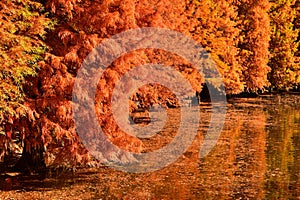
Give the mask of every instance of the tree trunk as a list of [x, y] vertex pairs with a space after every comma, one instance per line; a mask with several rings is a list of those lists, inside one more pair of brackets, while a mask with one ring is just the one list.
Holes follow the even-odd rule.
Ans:
[[14, 168], [16, 171], [20, 171], [20, 172], [32, 174], [35, 173], [41, 173], [45, 172], [46, 166], [43, 154], [44, 152], [44, 150], [43, 145], [39, 145], [38, 147], [31, 147], [29, 148], [25, 145], [29, 145], [25, 143], [24, 146], [23, 150], [22, 155], [19, 160], [16, 164]]

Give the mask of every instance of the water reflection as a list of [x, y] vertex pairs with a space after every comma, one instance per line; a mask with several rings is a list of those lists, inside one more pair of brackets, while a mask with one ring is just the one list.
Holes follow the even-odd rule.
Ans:
[[[299, 179], [300, 170], [299, 153], [300, 144], [299, 121], [299, 97], [286, 97], [278, 98], [275, 96], [265, 97], [250, 99], [237, 99], [229, 103], [226, 121], [223, 131], [216, 146], [210, 154], [201, 160], [198, 157], [198, 152], [209, 124], [210, 117], [209, 106], [202, 105], [201, 122], [198, 134], [193, 144], [183, 156], [176, 162], [165, 168], [150, 174], [133, 174], [124, 176], [124, 181], [133, 188], [131, 190], [121, 189], [120, 184], [112, 194], [117, 195], [114, 197], [129, 199], [135, 198], [150, 199], [294, 199], [300, 196]], [[131, 181], [127, 177], [132, 177]], [[122, 193], [126, 193], [125, 197]]]
[[268, 143], [266, 151], [268, 167], [266, 175], [265, 189], [266, 189], [268, 197], [274, 199], [291, 199], [300, 198], [300, 145], [300, 108], [299, 104], [289, 106], [285, 105], [280, 105], [276, 108], [270, 109], [270, 117], [268, 121], [269, 124], [266, 129], [268, 131], [268, 135], [267, 139]]
[[[210, 106], [203, 104], [201, 108], [201, 122], [197, 136], [189, 149], [173, 164], [155, 172], [139, 174], [121, 172], [105, 167], [97, 169], [87, 169], [81, 170], [71, 177], [65, 176], [55, 179], [48, 178], [41, 182], [26, 180], [21, 180], [17, 189], [22, 188], [23, 195], [33, 191], [38, 192], [40, 197], [44, 199], [50, 198], [57, 198], [57, 187], [63, 194], [81, 199], [203, 199], [299, 199], [300, 195], [300, 111], [300, 96], [290, 96], [284, 97], [266, 96], [252, 99], [236, 99], [229, 102], [225, 125], [217, 144], [210, 154], [203, 159], [199, 159], [198, 153], [210, 120]], [[172, 129], [178, 129], [175, 125], [178, 118], [169, 119], [169, 124], [164, 131], [152, 139], [145, 140], [145, 146], [149, 149], [159, 147], [170, 141], [174, 135]], [[176, 117], [177, 110], [173, 109], [167, 112], [174, 112]]]
[[267, 116], [262, 107], [257, 104], [249, 105], [249, 102], [235, 102], [235, 105], [230, 105], [223, 133], [222, 134], [217, 145], [209, 155], [200, 162], [200, 171], [198, 180], [200, 184], [194, 190], [202, 190], [197, 197], [199, 199], [248, 199], [246, 198], [261, 199], [264, 197], [264, 176], [266, 169], [265, 149], [266, 137], [265, 125]]

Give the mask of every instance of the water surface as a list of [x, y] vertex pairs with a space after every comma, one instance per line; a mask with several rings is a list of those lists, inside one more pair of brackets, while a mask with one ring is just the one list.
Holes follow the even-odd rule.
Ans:
[[[107, 167], [101, 167], [97, 169], [81, 169], [73, 175], [60, 174], [55, 178], [48, 178], [41, 180], [36, 180], [32, 177], [24, 177], [16, 180], [16, 184], [0, 193], [0, 198], [14, 197], [18, 199], [24, 198], [51, 199], [65, 198], [78, 199], [213, 199], [300, 199], [300, 96], [294, 95], [263, 96], [258, 98], [240, 99], [229, 100], [225, 125], [216, 146], [206, 157], [199, 159], [199, 150], [210, 122], [210, 105], [203, 103], [201, 107], [201, 121], [196, 138], [190, 147], [177, 161], [166, 167], [155, 172], [138, 174], [121, 172]], [[177, 108], [168, 111], [171, 116], [163, 130], [157, 135], [150, 139], [144, 139], [145, 147], [145, 152], [160, 148], [172, 140], [180, 119]]]

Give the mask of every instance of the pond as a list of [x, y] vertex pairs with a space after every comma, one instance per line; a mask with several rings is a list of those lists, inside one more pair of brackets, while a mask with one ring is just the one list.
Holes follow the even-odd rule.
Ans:
[[[56, 178], [46, 177], [18, 177], [10, 180], [11, 185], [6, 181], [6, 186], [1, 188], [0, 199], [12, 198], [17, 199], [114, 199], [300, 199], [300, 95], [267, 95], [254, 98], [243, 98], [231, 99], [228, 103], [225, 124], [216, 145], [208, 155], [203, 158], [199, 159], [199, 151], [210, 121], [210, 103], [204, 103], [200, 106], [201, 112], [201, 121], [197, 135], [189, 148], [179, 159], [168, 166], [153, 172], [141, 173], [131, 173], [121, 172], [108, 167], [78, 169], [76, 173], [72, 174], [60, 173]], [[169, 119], [163, 131], [152, 138], [144, 141], [148, 151], [159, 148], [174, 137], [174, 130], [178, 121], [178, 109], [167, 110], [175, 119]]]

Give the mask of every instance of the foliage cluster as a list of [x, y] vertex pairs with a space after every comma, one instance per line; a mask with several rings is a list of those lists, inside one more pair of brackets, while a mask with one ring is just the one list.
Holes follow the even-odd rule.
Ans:
[[[204, 47], [216, 64], [223, 78], [227, 94], [238, 94], [244, 92], [262, 92], [270, 89], [287, 90], [299, 87], [300, 79], [300, 53], [299, 49], [300, 5], [299, 0], [175, 0], [171, 1], [167, 0], [95, 0], [49, 0], [45, 1], [23, 0], [2, 0], [0, 4], [0, 128], [1, 153], [7, 150], [7, 139], [12, 138], [12, 133], [20, 135], [25, 145], [21, 161], [32, 165], [39, 159], [48, 164], [59, 164], [65, 162], [72, 164], [85, 162], [89, 158], [83, 148], [77, 135], [71, 110], [73, 84], [79, 68], [89, 52], [103, 40], [123, 31], [140, 27], [160, 27], [178, 31], [193, 38]], [[143, 144], [139, 139], [131, 137], [120, 130], [112, 118], [110, 107], [110, 100], [115, 82], [125, 73], [134, 66], [150, 63], [164, 64], [173, 67], [189, 80], [196, 91], [201, 91], [204, 80], [189, 63], [175, 55], [157, 49], [145, 49], [132, 52], [121, 57], [114, 62], [99, 81], [95, 100], [98, 120], [113, 143], [125, 149], [138, 152], [143, 150]], [[150, 85], [140, 89], [132, 98], [130, 104], [132, 112], [138, 107], [134, 102], [139, 101], [146, 108], [157, 103], [167, 106], [176, 103], [174, 95], [158, 85]], [[112, 158], [127, 162], [125, 156], [112, 154]]]

